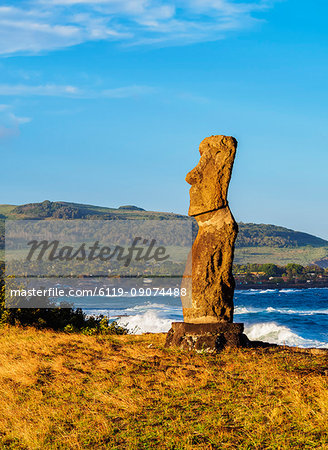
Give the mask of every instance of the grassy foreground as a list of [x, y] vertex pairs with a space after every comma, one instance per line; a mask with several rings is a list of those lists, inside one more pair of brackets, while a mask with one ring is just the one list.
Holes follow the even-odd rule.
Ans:
[[226, 351], [216, 357], [183, 352], [176, 349], [163, 349], [165, 335], [119, 336], [87, 336], [9, 327], [0, 329], [0, 448], [25, 449], [189, 449], [298, 449], [302, 448], [328, 449], [328, 354], [311, 354], [285, 350], [252, 350]]

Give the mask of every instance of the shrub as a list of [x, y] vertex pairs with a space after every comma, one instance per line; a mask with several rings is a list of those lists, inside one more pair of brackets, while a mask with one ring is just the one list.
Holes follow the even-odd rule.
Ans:
[[[40, 329], [52, 329], [56, 331], [64, 331], [68, 333], [81, 332], [88, 335], [101, 334], [119, 334], [117, 335], [127, 334], [127, 330], [123, 327], [119, 326], [116, 322], [109, 323], [108, 319], [101, 315], [96, 317], [92, 316], [88, 316], [79, 308], [74, 309], [70, 304], [63, 302], [59, 307], [48, 298], [43, 298], [41, 304], [47, 307], [33, 308], [6, 308], [5, 303], [5, 289], [3, 277], [3, 271], [0, 274], [0, 325], [31, 326]], [[34, 300], [24, 299], [23, 305]]]

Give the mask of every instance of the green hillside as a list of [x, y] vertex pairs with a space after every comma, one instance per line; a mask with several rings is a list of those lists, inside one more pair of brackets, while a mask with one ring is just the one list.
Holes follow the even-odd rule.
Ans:
[[[328, 241], [322, 239], [307, 233], [300, 232], [274, 225], [247, 223], [239, 223], [239, 232], [236, 244], [236, 250], [235, 263], [256, 262], [260, 263], [271, 262], [278, 264], [285, 264], [292, 262], [303, 264], [321, 263], [326, 266], [328, 255]], [[4, 219], [85, 219], [98, 220], [153, 219], [161, 220], [172, 219], [193, 220], [196, 231], [197, 227], [195, 220], [183, 215], [163, 212], [148, 211], [133, 205], [127, 205], [116, 208], [111, 208], [66, 202], [55, 202], [45, 201], [41, 203], [32, 203], [18, 206], [12, 205], [0, 205], [0, 245], [3, 249], [4, 239]]]
[[[125, 219], [159, 219], [185, 218], [185, 216], [169, 213], [145, 211], [144, 209], [131, 205], [122, 206], [118, 208], [109, 208], [90, 205], [80, 204], [65, 202], [55, 202], [45, 201], [41, 203], [32, 203], [14, 207], [5, 214], [7, 218], [24, 219], [46, 219], [50, 218], [63, 219], [94, 219], [98, 220]], [[2, 206], [0, 206], [0, 214], [2, 214]]]
[[296, 231], [279, 226], [274, 225], [247, 223], [239, 223], [239, 231], [237, 243], [237, 247], [267, 247], [290, 248], [305, 246], [319, 247], [328, 246], [328, 241], [306, 233]]

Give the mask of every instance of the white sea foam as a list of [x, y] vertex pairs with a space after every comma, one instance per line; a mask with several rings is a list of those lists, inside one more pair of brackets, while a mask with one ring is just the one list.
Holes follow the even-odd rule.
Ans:
[[[300, 289], [285, 288], [281, 289], [259, 289], [239, 290], [234, 291], [237, 293], [247, 294], [250, 295], [263, 294], [267, 294], [280, 293], [284, 294], [297, 293], [306, 291], [310, 290], [310, 288], [306, 289]], [[317, 289], [315, 288], [314, 288], [312, 289]]]
[[237, 314], [249, 314], [261, 312], [264, 310], [262, 309], [252, 308], [240, 306], [235, 306], [234, 311], [235, 316]]
[[162, 304], [148, 302], [144, 303], [146, 304], [137, 305], [133, 307], [127, 308], [123, 311], [128, 311], [126, 312], [133, 311], [137, 311], [147, 309], [165, 309], [169, 306]]
[[111, 308], [105, 309], [89, 308], [84, 310], [88, 316], [95, 316], [102, 315], [111, 319], [120, 317], [121, 316], [129, 316], [135, 313], [143, 313], [152, 310], [158, 311], [159, 310], [163, 313], [177, 314], [182, 313], [182, 307], [174, 306], [163, 304], [147, 302], [146, 303], [133, 306], [122, 309], [115, 309]]
[[279, 293], [296, 293], [300, 291], [301, 290], [293, 289], [281, 289], [280, 288]]
[[248, 295], [266, 294], [276, 293], [279, 292], [278, 289], [251, 289], [247, 290], [239, 290], [235, 292], [238, 293], [242, 293]]
[[276, 308], [272, 307], [262, 308], [255, 308], [240, 306], [236, 306], [235, 309], [234, 314], [245, 314], [268, 313], [276, 313], [296, 315], [314, 315], [319, 314], [328, 315], [328, 309], [306, 310], [291, 309], [283, 308]]
[[[266, 323], [258, 323], [251, 325], [245, 327], [245, 333], [250, 340], [256, 340], [283, 345], [305, 347], [328, 348], [328, 343], [321, 342], [317, 340], [307, 339], [303, 338], [286, 326], [280, 325], [272, 322]], [[104, 310], [95, 310], [96, 315], [101, 314], [105, 315], [110, 319], [117, 319], [118, 324], [127, 328], [131, 334], [154, 333], [166, 332], [171, 328], [172, 319], [162, 317], [165, 311], [160, 311], [157, 303], [156, 307], [145, 311], [140, 310], [137, 314], [118, 317], [112, 311]], [[270, 312], [280, 312], [286, 314], [315, 314], [319, 313], [328, 314], [328, 310], [306, 311], [280, 310], [270, 307], [263, 310], [257, 310], [244, 307], [237, 307], [234, 314], [245, 314], [263, 311]], [[121, 309], [120, 314], [125, 313]], [[91, 310], [87, 312], [91, 315]]]
[[328, 314], [328, 310], [327, 309], [309, 310], [300, 310], [286, 309], [282, 308], [280, 309], [271, 307], [267, 307], [265, 311], [267, 312], [271, 312], [284, 314], [301, 315], [314, 315], [321, 314], [326, 315]]
[[314, 290], [319, 291], [328, 290], [328, 287], [316, 287], [314, 288], [302, 288], [298, 289], [288, 288], [277, 289], [279, 288], [273, 289], [259, 289], [261, 288], [253, 289], [237, 289], [234, 293], [241, 294], [246, 294], [250, 295], [259, 294], [282, 293], [285, 294], [305, 292]]
[[162, 318], [154, 311], [146, 311], [145, 313], [124, 317], [118, 318], [118, 324], [127, 328], [131, 334], [140, 334], [149, 332], [154, 333], [167, 332], [171, 328], [172, 320], [170, 319]]
[[314, 314], [314, 312], [309, 310], [310, 311], [304, 311], [288, 309], [280, 308], [282, 309], [272, 307], [268, 307], [262, 312], [274, 313], [289, 314], [298, 315], [303, 314], [301, 315], [306, 315], [306, 314], [310, 315]]
[[328, 343], [324, 343], [316, 340], [305, 339], [293, 332], [292, 330], [285, 326], [278, 325], [272, 321], [268, 323], [260, 323], [245, 327], [245, 333], [250, 340], [257, 340], [272, 343], [283, 345], [305, 347], [328, 348]]
[[[259, 323], [245, 327], [245, 332], [250, 340], [256, 340], [283, 345], [305, 347], [328, 348], [328, 343], [324, 343], [316, 340], [307, 339], [303, 338], [294, 332], [288, 327], [279, 325], [273, 322], [267, 323]], [[118, 324], [127, 328], [131, 334], [154, 333], [167, 332], [171, 326], [172, 320], [160, 317], [157, 311], [148, 311], [144, 313], [133, 315], [134, 316], [120, 317], [118, 320]]]

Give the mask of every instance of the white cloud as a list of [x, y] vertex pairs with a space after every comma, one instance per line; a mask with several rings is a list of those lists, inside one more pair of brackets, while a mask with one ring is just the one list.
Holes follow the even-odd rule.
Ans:
[[228, 32], [249, 27], [259, 21], [255, 15], [266, 10], [279, 0], [248, 0], [242, 1], [226, 0], [38, 0], [26, 0], [19, 6], [0, 6], [0, 55], [31, 54], [63, 48], [94, 40], [116, 40], [130, 45], [159, 43], [166, 44], [184, 44], [192, 42], [222, 39]]
[[17, 116], [13, 113], [10, 113], [9, 116], [13, 122], [17, 124], [17, 125], [24, 124], [31, 122], [32, 119], [28, 117], [21, 117]]
[[18, 116], [11, 111], [11, 105], [0, 105], [0, 141], [9, 139], [18, 136], [20, 133], [20, 126], [31, 122], [32, 118], [26, 117]]
[[[81, 99], [86, 99], [101, 98], [114, 99], [133, 98], [145, 95], [151, 94], [157, 91], [155, 88], [149, 86], [135, 85], [116, 88], [95, 90], [79, 88], [71, 85], [56, 85], [52, 84], [44, 85], [29, 85], [25, 84], [13, 85], [3, 85], [0, 85], [0, 95], [9, 97], [14, 96], [46, 96], [67, 97]], [[21, 130], [21, 126], [31, 122], [32, 118], [15, 114], [12, 110], [12, 106], [8, 104], [0, 104], [0, 141], [9, 139], [20, 135]]]
[[22, 9], [14, 7], [0, 7], [0, 54], [13, 54], [21, 51], [34, 53], [45, 49], [50, 50], [77, 44], [83, 41], [79, 27], [64, 23], [52, 23], [52, 15], [46, 14], [34, 9]]
[[[93, 90], [88, 88], [84, 89], [69, 85], [56, 85], [52, 84], [42, 85], [29, 85], [25, 84], [13, 85], [6, 85], [2, 84], [0, 87], [0, 95], [5, 96], [48, 96], [65, 97], [85, 99], [98, 98], [128, 98], [155, 93], [156, 89], [149, 86], [136, 85], [114, 88], [109, 89]], [[0, 112], [1, 110], [1, 104], [0, 106]]]
[[32, 85], [22, 85], [24, 84], [16, 85], [6, 85], [2, 84], [0, 87], [0, 95], [5, 96], [76, 96], [80, 94], [80, 91], [78, 87], [67, 85], [55, 85], [51, 84], [34, 86]]

